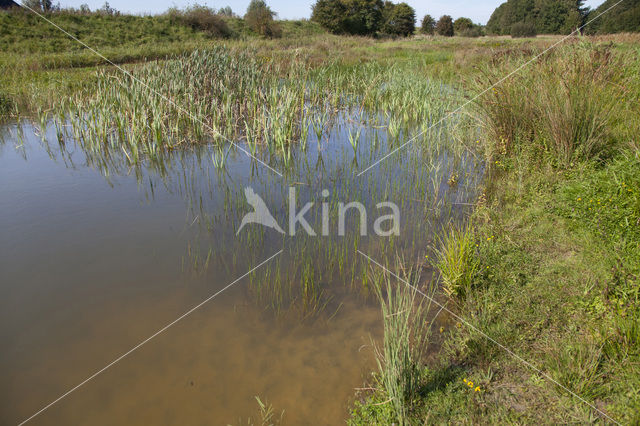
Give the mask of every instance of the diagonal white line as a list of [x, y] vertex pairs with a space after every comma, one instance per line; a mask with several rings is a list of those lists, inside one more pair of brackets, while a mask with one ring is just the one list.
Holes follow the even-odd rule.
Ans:
[[276, 257], [281, 254], [283, 250], [282, 249], [270, 257], [217, 292], [204, 300], [189, 310], [173, 321], [169, 323], [147, 338], [84, 380], [75, 386], [19, 424], [21, 426], [33, 419], [96, 377], [129, 355], [162, 333], [177, 323], [191, 314], [235, 284]]
[[456, 314], [433, 298], [429, 296], [376, 261], [361, 251], [357, 250], [361, 255], [394, 277], [432, 302], [470, 328], [484, 337], [533, 370], [544, 377], [551, 382], [555, 384], [611, 421], [619, 425], [618, 422], [589, 402], [554, 379], [549, 375], [536, 367], [532, 364], [473, 325], [460, 316]]
[[233, 141], [225, 137], [218, 131], [214, 129], [206, 123], [193, 115], [183, 107], [177, 104], [165, 95], [152, 88], [148, 85], [120, 66], [116, 64], [99, 52], [94, 49], [35, 10], [23, 3], [22, 6], [35, 14], [93, 53], [98, 56], [135, 81], [142, 85], [154, 94], [170, 104], [180, 112], [188, 116], [194, 121], [198, 122], [209, 130], [241, 151], [245, 154], [265, 167], [280, 177], [283, 177], [282, 173], [276, 170]]
[[499, 85], [545, 54], [565, 41], [594, 21], [624, 1], [625, 0], [619, 0], [619, 1], [589, 21], [543, 51], [489, 87], [453, 111], [447, 114], [438, 121], [403, 144], [387, 154], [383, 157], [369, 166], [365, 169], [357, 174], [357, 177], [359, 177], [402, 149], [419, 138], [433, 128], [457, 113], [492, 89]]

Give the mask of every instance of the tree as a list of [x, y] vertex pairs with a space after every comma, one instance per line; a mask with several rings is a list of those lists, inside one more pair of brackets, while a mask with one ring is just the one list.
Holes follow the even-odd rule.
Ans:
[[347, 32], [346, 25], [346, 7], [341, 0], [318, 0], [312, 8], [312, 13], [311, 20], [318, 23], [323, 27], [332, 33], [337, 34], [342, 34]]
[[589, 33], [594, 34], [602, 34], [622, 32], [640, 32], [640, 0], [626, 0], [616, 6], [617, 1], [611, 0], [607, 0], [594, 11], [587, 11], [589, 21], [606, 11], [608, 11], [584, 29]]
[[435, 26], [436, 22], [435, 22], [434, 18], [427, 14], [424, 17], [421, 24], [421, 32], [424, 34], [433, 35], [435, 30]]
[[358, 35], [374, 35], [382, 27], [382, 20], [383, 4], [382, 0], [343, 0], [346, 7], [346, 14], [347, 18], [345, 23], [348, 33]]
[[119, 12], [115, 9], [110, 6], [107, 0], [104, 4], [100, 9], [99, 8], [96, 12], [100, 14], [112, 16], [117, 15], [119, 15]]
[[25, 6], [36, 11], [47, 12], [51, 11], [54, 7], [51, 0], [23, 0], [22, 3]]
[[218, 14], [223, 16], [230, 17], [234, 17], [235, 15], [233, 11], [230, 6], [228, 6], [221, 8], [218, 12]]
[[330, 31], [337, 34], [372, 35], [379, 31], [383, 22], [383, 13], [384, 5], [382, 0], [319, 0], [313, 5], [312, 20], [319, 23], [325, 28]]
[[415, 32], [415, 10], [406, 3], [394, 4], [387, 0], [384, 5], [383, 14], [383, 18], [384, 22], [382, 28], [382, 32], [386, 34], [403, 36], [407, 37]]
[[440, 18], [435, 27], [436, 32], [440, 35], [450, 37], [454, 35], [454, 30], [453, 21], [450, 15], [445, 15]]
[[456, 19], [453, 24], [454, 28], [455, 35], [459, 35], [465, 31], [470, 30], [474, 28], [474, 25], [470, 18], [461, 17], [461, 18]]
[[492, 34], [509, 34], [514, 24], [519, 23], [535, 26], [537, 33], [552, 34], [568, 34], [584, 24], [588, 11], [584, 6], [584, 0], [507, 0], [494, 11], [487, 24], [487, 31]]
[[265, 37], [274, 38], [281, 36], [281, 30], [274, 20], [276, 13], [271, 10], [267, 5], [264, 0], [252, 0], [249, 5], [246, 13], [244, 19], [249, 28], [255, 32]]

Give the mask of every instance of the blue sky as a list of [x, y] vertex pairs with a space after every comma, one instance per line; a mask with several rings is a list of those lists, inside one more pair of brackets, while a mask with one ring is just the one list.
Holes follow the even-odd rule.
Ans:
[[[404, 0], [415, 9], [419, 20], [427, 13], [437, 18], [444, 14], [448, 14], [455, 18], [463, 16], [468, 17], [477, 23], [485, 24], [496, 7], [505, 0]], [[153, 14], [160, 13], [173, 6], [182, 7], [194, 4], [194, 1], [182, 0], [109, 0], [110, 6], [120, 11], [138, 14]], [[311, 6], [316, 0], [266, 0], [273, 10], [277, 12], [280, 19], [289, 19], [308, 18], [311, 13]], [[230, 6], [236, 14], [243, 15], [250, 0], [202, 0], [198, 2], [216, 8]], [[78, 7], [85, 2], [93, 9], [99, 8], [104, 4], [104, 0], [60, 0], [62, 7]], [[586, 4], [594, 9], [605, 0], [587, 0]], [[401, 0], [393, 0], [398, 3]]]

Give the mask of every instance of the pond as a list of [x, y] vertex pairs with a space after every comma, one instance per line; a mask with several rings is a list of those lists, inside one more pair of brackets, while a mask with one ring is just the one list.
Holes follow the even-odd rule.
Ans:
[[[437, 233], [446, 225], [465, 219], [475, 200], [483, 163], [469, 151], [452, 149], [454, 137], [446, 126], [395, 152], [412, 134], [408, 132], [392, 136], [383, 118], [338, 112], [321, 135], [310, 129], [305, 143], [294, 147], [287, 165], [267, 153], [255, 154], [284, 175], [280, 177], [233, 146], [194, 145], [133, 166], [116, 149], [90, 150], [69, 135], [59, 139], [60, 128], [22, 123], [5, 125], [0, 150], [0, 269], [1, 273], [0, 324], [1, 351], [0, 424], [20, 423], [78, 385], [83, 384], [33, 419], [35, 424], [239, 424], [259, 418], [257, 396], [284, 414], [285, 424], [341, 424], [347, 417], [356, 389], [370, 384], [376, 366], [372, 341], [380, 341], [382, 333], [380, 306], [370, 288], [376, 269], [359, 251], [394, 270], [400, 264], [414, 264], [422, 273], [422, 284], [432, 278], [426, 257]], [[253, 211], [246, 198], [246, 187], [261, 198], [284, 233], [252, 223], [239, 230], [244, 215]], [[382, 202], [394, 203], [400, 212], [397, 235], [375, 236], [375, 220], [390, 211], [375, 207]], [[304, 217], [316, 235], [312, 236], [298, 224], [295, 236], [289, 230], [291, 194], [295, 195], [295, 212], [313, 203]], [[344, 215], [345, 235], [339, 235], [340, 203], [360, 202], [366, 211], [365, 236], [361, 232], [361, 217], [355, 208]], [[393, 154], [364, 174], [358, 174], [389, 153]]]

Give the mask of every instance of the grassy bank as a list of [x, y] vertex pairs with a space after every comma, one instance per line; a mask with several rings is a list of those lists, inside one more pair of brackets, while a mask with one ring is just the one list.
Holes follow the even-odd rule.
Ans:
[[[637, 46], [613, 49], [591, 44], [576, 44], [535, 63], [479, 101], [474, 112], [488, 133], [483, 149], [490, 167], [484, 192], [466, 230], [452, 232], [435, 245], [435, 265], [449, 294], [448, 306], [454, 313], [437, 361], [423, 365], [421, 387], [411, 397], [411, 418], [404, 423], [584, 423], [593, 422], [638, 424], [640, 408], [640, 158], [637, 141], [639, 121], [637, 105], [640, 94]], [[382, 382], [372, 394], [361, 395], [354, 410], [352, 424], [389, 423], [401, 417], [387, 402], [388, 395]], [[471, 84], [476, 90], [489, 85], [525, 59], [516, 56], [495, 59]]]

